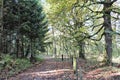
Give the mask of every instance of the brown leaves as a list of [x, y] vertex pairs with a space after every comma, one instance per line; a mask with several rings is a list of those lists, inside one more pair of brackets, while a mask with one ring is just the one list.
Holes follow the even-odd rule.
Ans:
[[[70, 61], [63, 60], [65, 61], [57, 61], [53, 59], [49, 59], [45, 61], [44, 61], [40, 64], [38, 64], [24, 72], [20, 74], [19, 74], [15, 77], [10, 78], [9, 80], [50, 80], [48, 79], [53, 80], [62, 80], [64, 79], [73, 80], [77, 77], [76, 76], [73, 72], [72, 67], [72, 65]], [[112, 68], [110, 67], [103, 67], [101, 68], [97, 66], [96, 70], [94, 67], [96, 66], [96, 63], [92, 64], [90, 64], [90, 63], [83, 60], [79, 60], [78, 67], [78, 68], [81, 67], [80, 69], [81, 69], [83, 80], [111, 80], [111, 78], [115, 78], [114, 79], [120, 75], [120, 73], [115, 72], [117, 71], [112, 70]], [[78, 71], [80, 71], [79, 69]], [[79, 75], [81, 75], [80, 73]]]

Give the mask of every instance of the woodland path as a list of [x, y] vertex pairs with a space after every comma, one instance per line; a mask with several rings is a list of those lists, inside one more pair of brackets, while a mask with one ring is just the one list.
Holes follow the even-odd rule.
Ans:
[[[61, 61], [61, 59], [51, 59], [53, 58], [49, 59], [48, 58], [40, 64], [38, 64], [34, 66], [33, 67], [28, 69], [23, 72], [8, 79], [6, 80], [75, 80], [75, 79], [72, 68], [72, 64], [70, 60], [67, 60]], [[97, 69], [93, 68], [96, 66], [94, 65], [92, 65], [92, 63], [84, 61], [85, 60], [80, 60], [79, 63], [79, 65], [77, 66], [81, 67], [83, 72], [82, 71], [83, 79], [84, 80], [120, 80], [120, 73], [115, 71], [112, 71], [110, 67], [107, 67], [107, 69], [103, 68], [95, 68]]]
[[66, 61], [62, 62], [64, 61], [58, 61], [60, 60], [57, 61], [53, 59], [46, 59], [46, 60], [42, 62], [42, 63], [35, 66], [27, 70], [26, 71], [15, 76], [10, 78], [9, 80], [64, 80], [66, 78], [68, 80], [72, 80], [73, 75], [72, 72], [73, 74], [71, 62], [70, 61]]

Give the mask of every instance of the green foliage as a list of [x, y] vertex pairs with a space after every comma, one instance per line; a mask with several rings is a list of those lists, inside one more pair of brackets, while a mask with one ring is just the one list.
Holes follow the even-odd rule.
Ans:
[[113, 43], [113, 48], [112, 46], [113, 50], [113, 57], [116, 58], [120, 56], [119, 52], [120, 54], [120, 48], [119, 50], [120, 46], [115, 43]]
[[32, 65], [28, 59], [16, 59], [14, 67], [15, 67], [14, 70], [14, 71], [18, 71], [17, 72], [25, 69], [31, 66]]
[[[28, 67], [32, 66], [32, 62], [31, 64], [30, 61], [28, 59], [24, 59], [14, 58], [14, 56], [7, 55], [3, 55], [2, 58], [2, 60], [0, 62], [5, 62], [1, 65], [0, 66], [0, 71], [5, 71], [3, 70], [7, 71], [7, 75], [6, 73], [7, 76], [10, 76], [19, 72], [23, 70], [28, 68]], [[1, 73], [1, 75], [4, 75], [5, 77], [5, 74]]]
[[[45, 40], [46, 42], [46, 34], [48, 31], [47, 24], [47, 20], [44, 18], [46, 17], [44, 13], [41, 5], [40, 5], [38, 0], [31, 0], [30, 2], [26, 1], [23, 2], [21, 6], [25, 9], [20, 12], [21, 14], [21, 21], [25, 21], [22, 23], [22, 25], [20, 29], [20, 33], [26, 36], [30, 41], [31, 44], [32, 42], [31, 46], [33, 51], [31, 53], [35, 54], [34, 51], [38, 50], [42, 52], [46, 51], [45, 50], [45, 48], [44, 48], [46, 45]], [[29, 6], [27, 7], [23, 6], [23, 4]], [[32, 46], [33, 45], [35, 46]]]
[[35, 58], [37, 62], [41, 62], [45, 59], [43, 59], [43, 55], [37, 54], [35, 57]]
[[12, 69], [12, 66], [14, 63], [15, 62], [12, 56], [8, 55], [3, 55], [2, 61], [4, 62], [3, 67], [5, 68]]
[[[17, 58], [19, 59], [13, 57], [13, 56], [8, 55], [4, 55], [2, 59], [3, 63], [4, 62], [3, 66], [4, 64], [4, 68], [9, 68], [10, 69], [15, 68], [13, 69], [17, 68], [20, 69], [24, 69], [30, 66], [31, 63], [30, 62], [28, 59], [21, 59]], [[23, 65], [24, 63], [24, 67]]]
[[46, 47], [48, 43], [46, 42], [45, 42], [49, 37], [47, 36], [48, 28], [48, 21], [47, 21], [45, 13], [43, 11], [43, 7], [42, 9], [41, 2], [38, 0], [32, 0], [28, 1], [24, 0], [18, 0], [17, 4], [15, 1], [16, 0], [4, 0], [4, 7], [3, 5], [4, 10], [3, 19], [4, 31], [2, 31], [2, 35], [5, 35], [3, 36], [2, 37], [2, 46], [3, 48], [1, 49], [2, 53], [11, 53], [9, 54], [15, 53], [17, 57], [28, 57], [29, 54], [33, 56], [34, 56], [35, 53], [36, 55], [35, 51], [40, 50], [38, 51], [45, 52], [45, 47]]
[[[21, 14], [20, 19], [22, 21], [21, 25], [22, 25], [20, 29], [21, 34], [25, 35], [29, 38], [35, 40], [37, 38], [41, 38], [41, 39], [45, 37], [46, 32], [48, 31], [47, 26], [47, 21], [45, 21], [45, 15], [42, 10], [42, 6], [37, 3], [40, 1], [36, 0], [32, 0], [28, 2], [29, 1], [26, 1], [22, 0], [25, 2], [20, 1], [22, 2], [19, 2], [23, 4], [19, 5], [23, 8], [20, 10], [20, 16]], [[26, 7], [24, 6], [22, 5], [26, 5]]]

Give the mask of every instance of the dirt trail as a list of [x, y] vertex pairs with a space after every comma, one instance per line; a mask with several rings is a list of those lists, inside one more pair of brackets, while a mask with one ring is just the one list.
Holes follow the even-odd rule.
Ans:
[[[70, 60], [66, 60], [62, 61], [59, 59], [60, 60], [51, 59], [47, 59], [40, 64], [36, 65], [33, 67], [15, 76], [8, 79], [6, 80], [75, 80], [75, 75], [73, 74], [72, 65], [71, 61]], [[93, 66], [92, 63], [84, 61], [85, 60], [80, 60], [78, 64], [79, 65], [77, 66], [82, 68], [82, 76], [83, 80], [120, 80], [120, 73], [116, 72], [117, 71], [112, 71], [110, 67], [104, 68], [98, 68], [94, 69], [96, 68], [93, 69], [94, 64]], [[24, 67], [24, 64], [23, 65]]]
[[[42, 62], [42, 63], [35, 66], [30, 69], [29, 69], [26, 71], [15, 76], [16, 77], [12, 77], [8, 80], [63, 80], [65, 79], [72, 80], [73, 76], [72, 72], [73, 73], [72, 69], [71, 62], [63, 61], [65, 62], [60, 61], [56, 61], [53, 59], [48, 59]], [[23, 65], [24, 67], [24, 64]]]

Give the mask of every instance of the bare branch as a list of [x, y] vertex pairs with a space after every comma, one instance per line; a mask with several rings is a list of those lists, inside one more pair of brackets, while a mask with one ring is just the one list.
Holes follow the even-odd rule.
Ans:
[[111, 5], [115, 2], [118, 0], [113, 0], [111, 3]]
[[88, 18], [84, 20], [84, 22], [89, 20], [92, 19], [99, 19], [104, 17], [102, 16], [96, 17], [94, 17], [98, 15], [93, 15]]
[[118, 11], [114, 11], [112, 10], [113, 13], [117, 13], [120, 14], [120, 12]]
[[[104, 27], [102, 25], [101, 28], [96, 32], [92, 35], [85, 36], [85, 37], [80, 40], [81, 41], [85, 40], [86, 39], [90, 39], [101, 31]], [[101, 34], [104, 35], [104, 34], [105, 33]], [[101, 37], [102, 39], [102, 36]]]
[[90, 0], [94, 3], [92, 4], [102, 4], [107, 5], [111, 5], [115, 2], [118, 0], [114, 0], [110, 2], [102, 1], [96, 1], [96, 2], [92, 0]]
[[100, 41], [102, 38], [104, 34], [103, 32], [99, 39], [92, 39], [91, 37], [91, 40], [98, 41]]
[[103, 11], [95, 11], [88, 7], [85, 8], [89, 9], [91, 12], [98, 13], [103, 13]]
[[99, 29], [97, 29], [99, 30], [92, 35], [88, 36], [88, 38], [90, 38], [99, 33], [103, 28], [103, 26]]
[[120, 33], [119, 33], [115, 31], [113, 31], [115, 35], [116, 34], [120, 36]]
[[103, 25], [103, 23], [96, 25], [92, 25], [93, 29], [92, 27], [92, 31], [97, 27]]

